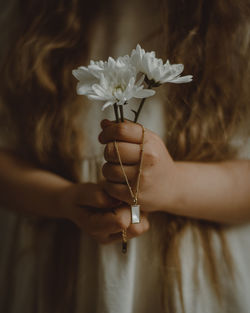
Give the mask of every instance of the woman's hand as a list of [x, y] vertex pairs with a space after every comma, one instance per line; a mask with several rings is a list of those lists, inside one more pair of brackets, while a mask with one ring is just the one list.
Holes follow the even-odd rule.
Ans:
[[117, 240], [121, 240], [121, 233], [122, 229], [127, 229], [128, 238], [139, 236], [149, 228], [149, 224], [145, 214], [143, 216], [142, 223], [135, 225], [131, 225], [131, 220], [129, 208], [125, 205], [121, 206], [121, 202], [112, 198], [105, 193], [101, 185], [88, 183], [73, 183], [54, 173], [37, 168], [33, 165], [14, 154], [7, 151], [0, 150], [0, 186], [0, 205], [8, 209], [21, 213], [60, 219], [68, 219], [72, 221], [99, 242], [104, 243], [108, 243]]
[[[162, 140], [155, 134], [149, 130], [145, 130], [144, 156], [138, 203], [141, 204], [142, 211], [165, 211], [178, 215], [224, 223], [242, 223], [250, 220], [250, 211], [249, 207], [250, 199], [250, 160], [235, 160], [209, 163], [189, 162], [174, 162], [170, 156]], [[106, 182], [104, 186], [105, 191], [112, 197], [128, 203], [133, 203], [118, 160], [113, 141], [117, 141], [122, 161], [130, 183], [134, 185], [137, 179], [140, 156], [140, 144], [142, 140], [142, 127], [138, 124], [127, 122], [118, 124], [104, 119], [101, 125], [103, 129], [99, 137], [101, 143], [106, 144], [105, 151], [105, 157], [107, 161], [103, 167], [103, 173], [106, 178]]]
[[[115, 123], [104, 119], [101, 124], [103, 130], [99, 136], [99, 139], [102, 144], [106, 144], [105, 149], [105, 158], [107, 162], [103, 167], [103, 174], [106, 179], [104, 186], [105, 191], [111, 196], [126, 203], [132, 203], [132, 199], [118, 160], [117, 154], [115, 149], [114, 142], [116, 139], [122, 162], [130, 184], [134, 191], [137, 178], [140, 159], [140, 145], [142, 141], [142, 126], [138, 124], [132, 123], [127, 121], [123, 123]], [[177, 174], [177, 168], [174, 162], [170, 156], [163, 142], [158, 135], [145, 128], [144, 147], [144, 154], [138, 199], [138, 202], [141, 206], [142, 210], [147, 211], [159, 211], [164, 210], [171, 205], [175, 189]]]
[[61, 199], [62, 204], [65, 208], [67, 218], [72, 221], [86, 233], [95, 239], [98, 243], [107, 244], [116, 241], [121, 241], [122, 238], [121, 233], [123, 229], [127, 230], [128, 239], [138, 236], [142, 234], [149, 229], [149, 223], [145, 213], [142, 214], [142, 219], [140, 224], [131, 224], [131, 219], [129, 207], [110, 197], [104, 192], [101, 185], [90, 183], [86, 183], [82, 184], [72, 184], [64, 191]]

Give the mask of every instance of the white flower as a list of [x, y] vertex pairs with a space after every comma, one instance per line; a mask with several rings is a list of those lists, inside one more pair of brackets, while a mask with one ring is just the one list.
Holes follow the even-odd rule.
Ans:
[[183, 71], [184, 67], [182, 64], [172, 64], [172, 66], [168, 60], [164, 65], [162, 59], [155, 57], [155, 52], [145, 52], [145, 50], [141, 48], [139, 43], [136, 48], [132, 51], [131, 56], [131, 64], [136, 67], [138, 72], [141, 72], [146, 75], [147, 80], [151, 82], [153, 86], [161, 84], [168, 82], [175, 83], [186, 83], [192, 81], [192, 75], [189, 75], [181, 77], [180, 75]]
[[130, 65], [130, 60], [129, 56], [125, 56], [123, 57], [119, 57], [116, 62], [113, 58], [109, 57], [108, 61], [90, 61], [90, 65], [87, 67], [81, 66], [77, 69], [73, 70], [72, 73], [79, 81], [76, 88], [77, 92], [77, 94], [82, 95], [86, 95], [91, 92], [92, 92], [92, 88], [93, 84], [95, 84], [99, 82], [101, 75], [101, 73], [103, 73], [115, 68], [118, 69], [125, 66]]
[[105, 101], [102, 109], [114, 104], [123, 105], [132, 98], [146, 98], [155, 94], [155, 91], [146, 89], [145, 90], [142, 84], [144, 80], [144, 76], [142, 76], [140, 80], [136, 82], [137, 73], [136, 68], [131, 65], [130, 59], [129, 55], [128, 56], [120, 57], [116, 60], [110, 57], [107, 62], [99, 61], [97, 62], [91, 61], [89, 67], [80, 67], [72, 72], [73, 74], [79, 81], [77, 85], [77, 94], [85, 95], [90, 99]]
[[95, 75], [94, 71], [90, 71], [87, 67], [81, 66], [74, 70], [73, 69], [72, 73], [79, 81], [76, 88], [78, 96], [79, 95], [86, 95], [90, 92], [92, 91], [92, 85], [98, 82], [99, 80], [98, 73]]

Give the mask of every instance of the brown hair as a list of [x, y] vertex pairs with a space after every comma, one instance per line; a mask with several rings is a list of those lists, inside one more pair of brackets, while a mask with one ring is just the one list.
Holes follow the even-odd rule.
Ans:
[[[249, 29], [250, 5], [249, 1], [205, 1], [184, 1], [180, 3], [173, 0], [162, 0], [165, 7], [163, 11], [164, 27], [164, 33], [167, 39], [166, 55], [171, 57], [173, 63], [181, 63], [185, 64], [186, 73], [194, 73], [194, 82], [189, 85], [176, 86], [171, 85], [167, 90], [166, 108], [167, 140], [167, 148], [174, 159], [191, 161], [208, 162], [226, 160], [237, 157], [237, 152], [229, 143], [243, 122], [249, 108], [250, 61], [249, 63], [250, 48]], [[218, 237], [222, 251], [222, 258], [220, 262], [224, 261], [228, 272], [224, 274], [233, 279], [232, 262], [223, 231], [226, 227], [216, 223], [195, 220], [179, 217], [165, 216], [165, 221], [161, 214], [161, 225], [165, 232], [163, 236], [164, 245], [163, 252], [165, 263], [166, 291], [164, 295], [166, 306], [166, 312], [177, 312], [176, 301], [174, 289], [177, 281], [182, 307], [182, 311], [185, 312], [181, 278], [180, 253], [176, 247], [180, 247], [183, 236], [187, 230], [191, 231], [195, 242], [200, 241], [205, 257], [205, 265], [208, 276], [218, 299], [222, 302], [221, 280], [224, 276], [220, 272], [223, 267], [220, 263], [220, 270], [216, 267], [218, 258], [214, 250], [214, 236]], [[197, 281], [197, 267], [193, 274], [194, 281]], [[170, 269], [174, 267], [175, 271]]]
[[[18, 1], [20, 16], [20, 22], [14, 32], [12, 42], [1, 70], [4, 79], [1, 85], [1, 96], [11, 122], [11, 126], [17, 136], [16, 141], [16, 152], [40, 167], [54, 172], [74, 182], [80, 181], [83, 136], [78, 121], [83, 106], [77, 100], [75, 90], [75, 82], [72, 76], [72, 69], [88, 58], [91, 33], [97, 16], [99, 1], [92, 0], [88, 3], [76, 0], [44, 1], [36, 1], [30, 0], [25, 3]], [[78, 263], [80, 232], [76, 226], [67, 221], [47, 221], [40, 219], [34, 226], [34, 241], [33, 253], [37, 254], [37, 280], [45, 280], [43, 293], [45, 298], [46, 312], [68, 312], [73, 311], [76, 291], [76, 278]], [[43, 264], [39, 263], [40, 257], [40, 249], [44, 244], [44, 231], [51, 233], [51, 242], [47, 249], [48, 260]], [[8, 311], [11, 300], [11, 279], [7, 279], [6, 284], [6, 289], [3, 311]], [[10, 278], [13, 271], [13, 264], [8, 264], [8, 272]]]
[[[72, 78], [71, 70], [88, 59], [91, 34], [101, 1], [96, 0], [88, 2], [76, 0], [68, 1], [39, 1], [30, 0], [24, 4], [19, 0], [21, 16], [20, 23], [1, 71], [3, 79], [1, 86], [1, 95], [17, 135], [18, 152], [38, 166], [52, 171], [72, 181], [78, 182], [82, 157], [82, 132], [78, 125], [78, 118], [82, 111], [75, 95], [75, 82]], [[167, 126], [168, 130], [167, 146], [174, 160], [210, 161], [223, 160], [235, 157], [236, 153], [230, 146], [229, 141], [241, 123], [247, 109], [247, 101], [249, 97], [249, 22], [249, 4], [248, 0], [228, 1], [219, 0], [187, 1], [161, 0], [164, 7], [162, 23], [167, 40], [166, 51], [167, 57], [171, 56], [171, 63], [185, 63], [186, 72], [194, 75], [194, 83], [182, 87], [173, 85], [167, 90], [166, 109]], [[217, 234], [220, 240], [224, 257], [227, 261], [229, 272], [231, 268], [230, 258], [223, 234], [223, 227], [218, 224], [173, 216], [161, 213], [154, 217], [154, 224], [160, 225], [162, 239], [164, 243], [162, 251], [165, 268], [165, 287], [164, 299], [166, 312], [176, 312], [176, 285], [178, 289], [183, 311], [185, 310], [182, 289], [181, 263], [178, 248], [187, 229], [191, 230], [196, 242], [200, 241], [205, 254], [208, 273], [215, 291], [219, 295], [219, 279], [212, 239], [213, 234]], [[80, 231], [68, 221], [53, 221], [53, 240], [50, 257], [45, 273], [48, 306], [47, 312], [65, 312], [74, 311], [77, 266]], [[41, 223], [37, 237], [37, 243], [42, 230], [46, 224]], [[175, 267], [175, 271], [168, 270]]]

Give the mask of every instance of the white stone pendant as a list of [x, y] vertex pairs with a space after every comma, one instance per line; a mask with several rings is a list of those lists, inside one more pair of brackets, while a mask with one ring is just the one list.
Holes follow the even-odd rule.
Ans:
[[134, 224], [140, 223], [140, 205], [131, 205], [131, 223]]

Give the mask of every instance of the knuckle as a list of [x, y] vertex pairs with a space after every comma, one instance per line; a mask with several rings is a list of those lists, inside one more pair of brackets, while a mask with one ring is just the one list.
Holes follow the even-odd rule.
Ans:
[[110, 163], [105, 163], [103, 166], [102, 170], [103, 176], [107, 179], [119, 179], [121, 178], [121, 174], [120, 169], [118, 166], [111, 165]]
[[121, 197], [123, 198], [124, 196], [124, 186], [122, 186], [122, 185], [111, 182], [107, 182], [107, 186], [108, 186], [107, 192], [111, 194], [111, 196], [112, 196], [117, 199], [122, 200]]
[[119, 214], [121, 215], [118, 215], [116, 220], [117, 226], [121, 229], [127, 229], [129, 225], [129, 219], [123, 214]]
[[120, 167], [118, 166], [114, 166], [110, 168], [111, 173], [116, 177], [120, 177], [121, 171], [120, 172]]
[[136, 236], [140, 236], [144, 231], [144, 229], [142, 225], [142, 223], [136, 225], [132, 225], [130, 231], [132, 235], [136, 237]]
[[158, 152], [151, 148], [152, 149], [149, 149], [145, 150], [144, 154], [144, 158], [148, 160], [147, 161], [150, 166], [154, 166], [154, 165], [158, 164], [160, 158]]
[[135, 225], [131, 225], [129, 229], [132, 236], [136, 237], [142, 235], [144, 233], [149, 230], [150, 226], [150, 225], [147, 219], [145, 218], [143, 218], [140, 223]]
[[106, 161], [113, 161], [115, 159], [114, 152], [114, 144], [111, 142], [109, 143], [105, 146], [104, 155], [104, 157]]
[[120, 123], [117, 125], [116, 132], [116, 133], [119, 138], [124, 137], [127, 133], [128, 126], [124, 123]]
[[95, 196], [97, 205], [99, 205], [101, 207], [106, 206], [108, 204], [107, 201], [107, 200], [103, 192], [99, 191], [97, 191]]
[[152, 180], [153, 179], [149, 176], [151, 176], [145, 168], [142, 172], [141, 170], [140, 179], [140, 185], [145, 186], [149, 183], [147, 182]]
[[107, 163], [105, 163], [102, 168], [102, 172], [104, 177], [107, 178], [109, 172], [108, 167], [109, 169], [109, 164]]

